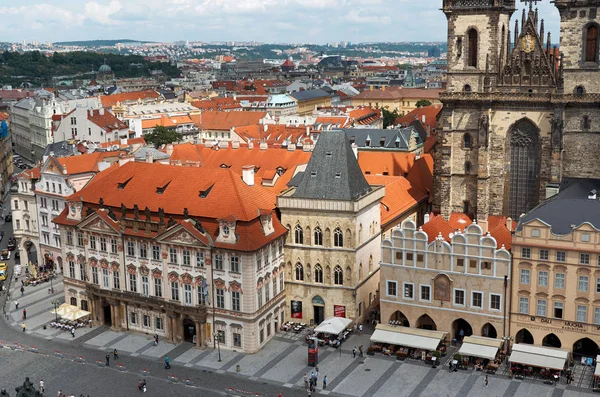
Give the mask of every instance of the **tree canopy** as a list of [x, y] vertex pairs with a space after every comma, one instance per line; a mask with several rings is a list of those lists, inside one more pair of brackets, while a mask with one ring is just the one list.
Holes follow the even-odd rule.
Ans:
[[418, 108], [427, 106], [431, 106], [432, 104], [433, 103], [428, 100], [424, 99], [419, 99], [421, 100], [417, 101], [416, 106]]
[[385, 108], [382, 109], [383, 115], [383, 127], [386, 128], [393, 125], [395, 121], [400, 115], [397, 110], [391, 111]]
[[144, 136], [145, 141], [149, 144], [151, 144], [158, 148], [163, 145], [169, 144], [181, 141], [183, 138], [182, 134], [179, 133], [172, 129], [162, 126], [157, 125], [152, 132], [146, 133]]

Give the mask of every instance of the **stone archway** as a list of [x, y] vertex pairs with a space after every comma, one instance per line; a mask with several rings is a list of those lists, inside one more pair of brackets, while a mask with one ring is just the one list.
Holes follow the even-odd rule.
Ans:
[[393, 313], [390, 317], [389, 323], [392, 325], [398, 325], [408, 327], [410, 327], [410, 323], [406, 316], [399, 310], [398, 310]]
[[532, 334], [526, 329], [520, 329], [516, 334], [515, 339], [515, 343], [534, 344], [534, 338]]
[[431, 330], [437, 330], [437, 326], [434, 320], [427, 314], [423, 314], [417, 319], [416, 324], [416, 328]]
[[558, 337], [554, 333], [550, 333], [543, 338], [542, 342], [542, 346], [552, 347], [556, 348], [560, 348], [562, 347], [562, 343]]
[[466, 336], [470, 336], [473, 335], [473, 330], [469, 322], [461, 318], [460, 318], [453, 321], [451, 326], [453, 337], [460, 341]]
[[183, 333], [183, 337], [184, 341], [191, 343], [195, 342], [194, 341], [194, 337], [196, 336], [196, 325], [194, 321], [188, 318], [184, 318], [182, 321]]
[[596, 358], [599, 353], [600, 355], [600, 350], [597, 343], [592, 340], [588, 338], [583, 338], [576, 341], [573, 345], [573, 355], [578, 358], [583, 357], [589, 357]]
[[486, 323], [482, 328], [482, 332], [481, 334], [482, 336], [496, 339], [497, 337], [497, 331], [495, 327], [491, 324], [490, 323]]
[[33, 263], [37, 264], [38, 262], [38, 252], [37, 248], [34, 243], [30, 240], [24, 242], [24, 249], [26, 256], [25, 258], [21, 258], [19, 259], [23, 259], [27, 262], [24, 263]]

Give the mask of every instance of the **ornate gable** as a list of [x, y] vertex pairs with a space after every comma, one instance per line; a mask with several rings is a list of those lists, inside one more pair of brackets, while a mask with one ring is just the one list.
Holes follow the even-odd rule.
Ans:
[[164, 243], [169, 244], [197, 245], [199, 243], [206, 245], [205, 243], [195, 236], [190, 232], [184, 229], [181, 225], [177, 225], [158, 238], [158, 240]]
[[87, 219], [81, 224], [80, 229], [93, 232], [108, 233], [113, 233], [118, 232], [113, 226], [109, 225], [106, 221], [96, 214]]
[[[530, 87], [535, 88], [539, 87], [548, 88], [552, 88], [556, 87], [556, 65], [558, 61], [550, 47], [550, 42], [547, 41], [545, 49], [543, 43], [544, 25], [542, 20], [538, 33], [538, 27], [537, 14], [530, 8], [526, 21], [522, 26], [521, 33], [518, 33], [518, 21], [515, 21], [515, 40], [514, 45], [507, 58], [500, 72], [499, 86], [508, 86], [529, 88]], [[525, 18], [525, 12], [522, 17]]]
[[54, 174], [63, 175], [64, 171], [64, 169], [60, 164], [54, 157], [50, 156], [43, 167], [41, 171], [43, 173], [50, 173]]

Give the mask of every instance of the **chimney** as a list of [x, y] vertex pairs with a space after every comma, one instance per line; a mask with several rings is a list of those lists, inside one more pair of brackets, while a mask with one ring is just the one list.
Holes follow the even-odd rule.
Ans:
[[99, 114], [102, 115], [104, 115], [104, 108], [100, 108], [99, 110]]
[[254, 186], [254, 165], [247, 165], [242, 167], [242, 178], [244, 182], [245, 183], [249, 186]]
[[508, 217], [506, 221], [506, 226], [509, 231], [512, 232], [513, 228], [513, 222], [512, 218]]
[[489, 229], [488, 225], [488, 221], [486, 220], [479, 220], [478, 223], [482, 230], [482, 234], [484, 235], [488, 233], [488, 229]]
[[429, 222], [430, 218], [430, 214], [426, 213], [424, 216], [423, 223], [425, 224]]
[[231, 148], [234, 149], [238, 149], [240, 145], [240, 142], [236, 140], [235, 140], [231, 142]]
[[254, 145], [252, 140], [249, 140], [248, 145], [248, 149], [251, 150], [254, 148]]
[[173, 152], [173, 144], [167, 144], [166, 149], [166, 151], [167, 155], [171, 156]]
[[146, 163], [148, 163], [152, 164], [153, 162], [153, 154], [151, 150], [148, 150], [146, 153], [145, 159]]
[[266, 141], [261, 141], [260, 144], [260, 150], [266, 150], [268, 147], [268, 145]]

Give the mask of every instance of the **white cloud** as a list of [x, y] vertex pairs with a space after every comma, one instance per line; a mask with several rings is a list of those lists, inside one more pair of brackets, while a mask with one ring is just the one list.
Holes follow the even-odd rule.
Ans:
[[379, 16], [370, 14], [367, 10], [351, 10], [344, 16], [344, 20], [354, 23], [379, 25], [380, 24], [388, 24], [391, 22], [391, 18], [388, 16]]
[[118, 0], [113, 0], [106, 4], [101, 4], [93, 1], [85, 4], [85, 14], [86, 18], [104, 25], [111, 25], [117, 23], [112, 17], [120, 11], [124, 7]]

